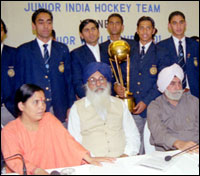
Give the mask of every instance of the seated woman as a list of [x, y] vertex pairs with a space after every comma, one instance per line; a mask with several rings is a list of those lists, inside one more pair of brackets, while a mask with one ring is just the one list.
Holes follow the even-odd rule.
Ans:
[[[27, 170], [27, 174], [37, 174], [35, 175], [49, 174], [44, 170], [47, 169], [75, 166], [80, 165], [86, 163], [97, 165], [101, 165], [100, 162], [102, 161], [109, 162], [113, 162], [115, 158], [91, 157], [89, 152], [78, 143], [69, 133], [59, 120], [49, 112], [44, 113], [46, 108], [44, 91], [39, 87], [35, 85], [29, 84], [24, 84], [16, 93], [15, 101], [16, 103], [16, 108], [19, 114], [17, 119], [9, 123], [2, 129], [1, 136], [1, 145], [4, 158], [17, 154], [21, 154], [24, 158]], [[15, 172], [23, 175], [22, 168], [23, 168], [22, 159], [18, 156], [6, 160], [6, 166], [7, 172]]]

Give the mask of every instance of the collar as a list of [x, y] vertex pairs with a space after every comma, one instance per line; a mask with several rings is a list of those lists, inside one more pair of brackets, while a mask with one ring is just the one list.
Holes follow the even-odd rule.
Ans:
[[98, 43], [94, 46], [87, 43], [85, 44], [91, 49], [95, 49], [93, 48], [97, 49], [96, 48], [98, 49], [99, 48], [99, 44]]
[[175, 44], [179, 44], [179, 41], [182, 41], [183, 44], [185, 41], [185, 35], [181, 40], [174, 36], [172, 36], [173, 40], [174, 40]]
[[45, 43], [38, 38], [36, 38], [37, 41], [40, 47], [40, 49], [41, 47], [42, 49], [44, 44], [48, 44], [48, 47], [50, 47], [52, 42], [52, 39], [51, 39], [46, 43]]
[[[111, 44], [113, 42], [115, 42], [113, 40], [109, 39]], [[122, 40], [121, 36], [118, 40]]]
[[150, 42], [144, 45], [141, 44], [143, 43], [139, 42], [140, 46], [140, 52], [142, 50], [142, 46], [146, 46], [145, 47], [145, 54], [146, 52], [150, 46], [152, 42], [152, 39]]

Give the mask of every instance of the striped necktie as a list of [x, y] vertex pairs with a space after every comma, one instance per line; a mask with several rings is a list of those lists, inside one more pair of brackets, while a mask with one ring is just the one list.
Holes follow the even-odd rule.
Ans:
[[142, 50], [140, 54], [140, 58], [143, 59], [145, 54], [145, 46], [142, 46]]
[[48, 71], [49, 67], [49, 63], [48, 65], [49, 57], [49, 53], [47, 48], [48, 46], [48, 44], [45, 44], [43, 45], [44, 49], [44, 56], [45, 66], [47, 69]]
[[182, 84], [183, 90], [186, 86], [186, 66], [184, 58], [184, 53], [182, 43], [182, 41], [179, 41], [178, 54], [178, 64], [182, 67], [184, 74], [184, 78], [182, 82]]

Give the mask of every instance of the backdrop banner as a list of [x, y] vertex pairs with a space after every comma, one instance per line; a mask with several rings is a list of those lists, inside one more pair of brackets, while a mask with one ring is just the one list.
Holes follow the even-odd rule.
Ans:
[[45, 8], [51, 11], [54, 17], [53, 23], [54, 29], [56, 32], [56, 37], [57, 41], [67, 44], [70, 50], [78, 47], [82, 44], [79, 35], [79, 25], [82, 20], [89, 18], [96, 19], [100, 26], [100, 34], [99, 43], [106, 41], [109, 35], [106, 28], [107, 24], [107, 17], [113, 13], [118, 13], [122, 15], [124, 19], [124, 30], [122, 34], [122, 37], [133, 39], [136, 31], [136, 24], [138, 19], [143, 16], [151, 16], [154, 20], [158, 31], [155, 37], [155, 43], [167, 38], [172, 35], [168, 29], [168, 18], [170, 13], [177, 10], [182, 12], [185, 14], [187, 23], [186, 36], [190, 37], [195, 35], [199, 36], [199, 1], [109, 1], [111, 2], [105, 1], [1, 1], [1, 16], [8, 28], [7, 38], [5, 40], [5, 44], [16, 47], [35, 38], [35, 36], [32, 30], [31, 17], [34, 11], [40, 8]]

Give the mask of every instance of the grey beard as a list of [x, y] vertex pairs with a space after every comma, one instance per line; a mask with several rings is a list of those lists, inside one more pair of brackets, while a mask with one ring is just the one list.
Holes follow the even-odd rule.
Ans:
[[104, 118], [106, 116], [108, 109], [109, 108], [111, 103], [110, 100], [111, 84], [109, 83], [107, 83], [107, 87], [101, 92], [95, 92], [95, 90], [91, 91], [89, 87], [88, 86], [87, 84], [86, 87], [86, 96], [87, 98], [90, 102], [92, 107], [94, 108], [98, 115], [99, 115]]
[[184, 90], [178, 90], [172, 93], [166, 89], [164, 92], [168, 99], [169, 98], [171, 100], [179, 101], [181, 98], [183, 94]]

